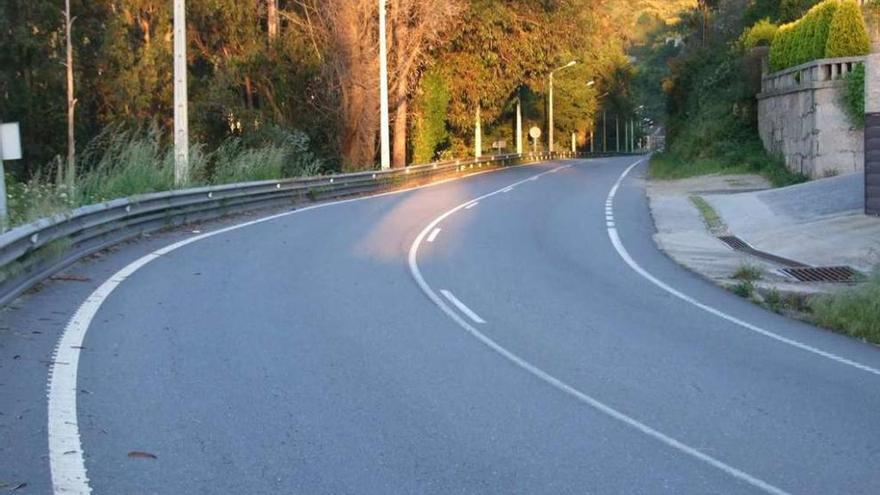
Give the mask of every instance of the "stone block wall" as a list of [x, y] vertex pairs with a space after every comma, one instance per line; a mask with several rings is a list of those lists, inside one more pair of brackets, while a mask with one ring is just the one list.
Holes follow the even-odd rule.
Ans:
[[841, 102], [845, 84], [844, 77], [858, 64], [863, 63], [863, 58], [847, 58], [816, 61], [772, 74], [765, 74], [762, 80], [762, 92], [758, 96], [758, 110], [759, 132], [765, 147], [769, 152], [783, 156], [789, 168], [813, 178], [860, 171], [864, 169], [865, 158], [864, 147], [864, 131], [851, 123]]

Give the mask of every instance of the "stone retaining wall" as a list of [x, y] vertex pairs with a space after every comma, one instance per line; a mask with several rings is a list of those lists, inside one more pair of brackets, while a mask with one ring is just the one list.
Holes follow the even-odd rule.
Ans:
[[758, 96], [758, 110], [759, 132], [765, 147], [769, 152], [783, 156], [787, 165], [791, 170], [803, 173], [813, 178], [864, 170], [865, 157], [864, 148], [864, 131], [851, 123], [841, 102], [845, 85], [844, 76], [865, 61], [863, 57], [846, 58], [820, 60], [774, 73], [766, 74], [762, 77], [762, 91]]

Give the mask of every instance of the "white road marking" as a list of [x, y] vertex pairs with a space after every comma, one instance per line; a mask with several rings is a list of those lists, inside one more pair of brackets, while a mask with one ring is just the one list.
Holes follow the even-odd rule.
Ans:
[[[880, 376], [880, 370], [860, 363], [777, 334], [737, 318], [708, 305], [704, 304], [672, 287], [655, 277], [640, 266], [629, 254], [623, 245], [616, 229], [613, 225], [608, 225], [608, 234], [611, 242], [620, 256], [631, 269], [656, 286], [674, 296], [709, 313], [748, 330], [779, 342], [834, 361], [872, 374]], [[645, 158], [633, 164], [624, 171], [612, 188], [608, 197], [608, 201], [613, 203], [617, 192], [625, 179], [635, 167], [645, 161]]]
[[78, 364], [83, 342], [90, 325], [101, 306], [118, 286], [138, 270], [152, 261], [187, 245], [221, 234], [311, 210], [383, 197], [436, 186], [461, 179], [508, 169], [530, 166], [530, 163], [516, 166], [483, 171], [419, 186], [360, 197], [313, 205], [239, 224], [191, 237], [152, 252], [127, 265], [96, 289], [83, 303], [69, 321], [58, 342], [49, 372], [49, 381], [47, 389], [48, 403], [48, 441], [50, 470], [54, 494], [59, 495], [89, 495], [91, 491], [86, 471], [78, 426], [77, 407], [77, 384]]
[[445, 297], [455, 306], [463, 313], [476, 323], [481, 324], [487, 323], [472, 310], [468, 307], [449, 291], [441, 288], [440, 293]]
[[[431, 287], [423, 276], [418, 265], [418, 251], [428, 233], [443, 221], [465, 207], [468, 203], [462, 203], [439, 216], [426, 226], [417, 237], [409, 250], [408, 261], [410, 272], [420, 289], [437, 307], [469, 334], [488, 348], [515, 365], [558, 390], [571, 396], [582, 403], [603, 414], [627, 425], [682, 453], [720, 470], [733, 477], [767, 493], [775, 495], [787, 495], [787, 492], [698, 450], [645, 424], [578, 390], [534, 365], [505, 348], [481, 332], [452, 309]], [[499, 194], [503, 188], [475, 199], [480, 200]], [[553, 173], [559, 169], [539, 174]]]
[[507, 193], [513, 191], [514, 189], [513, 187], [509, 187], [504, 189], [500, 192]]
[[441, 228], [435, 228], [428, 238], [427, 241], [433, 243], [442, 230]]
[[475, 207], [480, 203], [476, 201], [474, 202], [473, 202], [464, 208], [467, 209], [471, 209]]

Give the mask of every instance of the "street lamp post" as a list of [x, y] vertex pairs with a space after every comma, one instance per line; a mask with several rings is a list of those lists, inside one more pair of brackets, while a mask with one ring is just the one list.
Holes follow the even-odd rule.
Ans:
[[518, 91], [517, 99], [516, 118], [516, 151], [520, 156], [523, 152], [522, 131], [523, 133], [522, 124], [522, 112], [521, 87]]
[[607, 111], [603, 109], [603, 152], [607, 154]]
[[620, 141], [619, 130], [620, 128], [619, 115], [615, 115], [615, 132], [616, 148], [616, 152], [619, 153], [620, 151]]
[[379, 0], [379, 32], [380, 98], [380, 162], [382, 170], [390, 169], [390, 151], [389, 108], [387, 54], [386, 21], [386, 0]]
[[188, 152], [189, 148], [188, 123], [188, 100], [187, 77], [185, 0], [174, 0], [173, 21], [173, 44], [174, 110], [174, 170], [175, 184], [179, 186], [185, 185], [189, 176]]
[[554, 97], [553, 93], [554, 73], [560, 70], [571, 67], [577, 64], [577, 62], [573, 60], [567, 64], [551, 71], [549, 77], [549, 102], [548, 109], [549, 123], [548, 134], [549, 150], [552, 154], [554, 150]]

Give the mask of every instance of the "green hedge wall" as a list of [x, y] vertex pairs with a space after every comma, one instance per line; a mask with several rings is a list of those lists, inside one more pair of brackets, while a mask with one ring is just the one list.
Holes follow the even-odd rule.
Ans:
[[834, 17], [826, 44], [826, 58], [862, 55], [869, 54], [871, 43], [862, 12], [855, 0], [843, 0]]
[[776, 36], [771, 46], [770, 57], [770, 68], [775, 71], [802, 64], [817, 59], [826, 58], [826, 48], [834, 19], [840, 5], [840, 0], [825, 0], [812, 8], [800, 20], [780, 26]]
[[870, 41], [862, 12], [855, 0], [825, 0], [812, 8], [801, 18], [796, 21], [780, 26], [772, 42], [770, 52], [770, 69], [776, 71], [795, 66], [819, 59], [864, 55], [870, 52]]

